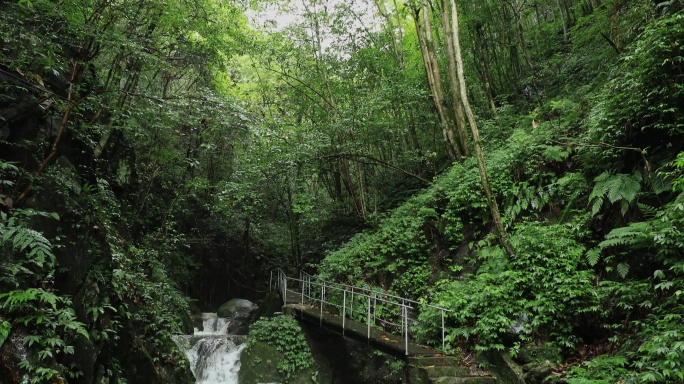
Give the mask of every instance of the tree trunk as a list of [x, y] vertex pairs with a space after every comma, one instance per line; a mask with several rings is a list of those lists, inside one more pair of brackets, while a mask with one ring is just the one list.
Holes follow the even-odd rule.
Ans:
[[521, 19], [522, 15], [521, 14], [524, 3], [517, 7], [511, 2], [511, 7], [513, 11], [516, 21], [518, 36], [519, 34], [520, 45], [523, 52], [523, 55], [530, 69], [533, 69], [533, 66], [530, 55], [527, 49], [525, 37]]
[[[400, 18], [397, 17], [396, 20], [398, 24], [396, 29], [394, 28], [392, 16], [389, 12], [383, 0], [374, 0], [374, 3], [378, 11], [385, 21], [385, 25], [388, 33], [392, 40], [392, 45], [394, 54], [400, 69], [403, 69], [403, 51], [401, 45], [402, 41], [403, 41], [401, 29]], [[395, 33], [399, 33], [399, 38], [395, 37]], [[395, 5], [396, 8], [396, 2]]]
[[496, 116], [496, 105], [494, 99], [494, 92], [492, 86], [491, 76], [489, 70], [486, 60], [483, 47], [482, 38], [482, 25], [478, 22], [475, 26], [475, 31], [474, 35], [475, 39], [475, 44], [478, 56], [480, 67], [482, 71], [483, 83], [484, 83], [485, 91], [489, 106], [492, 111], [493, 115]]
[[394, 0], [394, 12], [396, 20], [399, 40], [398, 48], [400, 69], [404, 70], [404, 63], [403, 42], [403, 30], [401, 20], [402, 20], [399, 11], [396, 0]]
[[472, 132], [474, 144], [474, 148], [478, 164], [479, 171], [482, 183], [499, 238], [502, 245], [505, 249], [509, 256], [515, 255], [515, 251], [503, 224], [497, 202], [493, 195], [488, 179], [484, 157], [480, 141], [479, 131], [471, 108], [468, 100], [459, 39], [459, 31], [457, 10], [455, 0], [450, 0], [452, 15], [452, 28], [454, 36], [455, 59], [457, 64], [457, 70], [460, 83], [460, 91], [465, 110]]
[[564, 40], [568, 41], [567, 32], [567, 26], [563, 10], [560, 4], [560, 0], [556, 0], [556, 4], [559, 11], [560, 16], [562, 24]]
[[453, 103], [453, 107], [456, 118], [456, 127], [459, 138], [459, 145], [464, 156], [469, 156], [469, 151], [467, 143], [466, 122], [466, 118], [463, 110], [463, 106], [459, 91], [460, 88], [458, 79], [454, 54], [453, 36], [450, 25], [449, 18], [449, 7], [448, 0], [442, 0], [442, 18], [445, 37], [445, 43], [447, 59], [448, 72], [450, 83]]
[[443, 137], [447, 148], [447, 152], [451, 159], [455, 159], [461, 156], [459, 148], [456, 143], [452, 127], [453, 125], [444, 108], [444, 93], [442, 85], [441, 77], [432, 42], [432, 33], [427, 5], [423, 4], [423, 20], [425, 24], [425, 31], [423, 31], [420, 20], [422, 11], [418, 8], [413, 8], [414, 20], [418, 37], [424, 64], [435, 107], [439, 116]]

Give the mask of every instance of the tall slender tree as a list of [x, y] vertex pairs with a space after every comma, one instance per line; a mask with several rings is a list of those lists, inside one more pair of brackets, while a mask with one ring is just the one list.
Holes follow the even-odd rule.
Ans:
[[474, 148], [481, 180], [500, 241], [506, 252], [510, 255], [514, 255], [515, 251], [503, 224], [500, 212], [495, 198], [493, 195], [488, 179], [485, 161], [478, 127], [468, 99], [459, 36], [459, 32], [458, 15], [455, 0], [449, 0], [451, 8], [452, 27], [455, 58], [460, 86], [460, 92], [466, 115], [468, 119], [473, 138]]
[[453, 159], [463, 156], [463, 152], [456, 139], [453, 127], [454, 123], [445, 107], [445, 92], [442, 83], [442, 79], [433, 40], [429, 8], [427, 1], [422, 1], [421, 4], [414, 4], [412, 8], [414, 20], [427, 77], [433, 99], [434, 105], [440, 120], [440, 125], [449, 156]]

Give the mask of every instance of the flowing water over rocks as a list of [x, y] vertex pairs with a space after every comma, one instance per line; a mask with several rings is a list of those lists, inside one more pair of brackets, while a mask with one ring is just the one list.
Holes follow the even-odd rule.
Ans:
[[190, 362], [192, 371], [195, 376], [197, 384], [237, 384], [240, 365], [240, 355], [245, 345], [245, 336], [232, 335], [228, 333], [234, 320], [219, 317], [214, 313], [202, 313], [202, 329], [195, 328], [194, 335], [187, 335], [175, 336], [175, 340], [180, 349], [185, 353]]

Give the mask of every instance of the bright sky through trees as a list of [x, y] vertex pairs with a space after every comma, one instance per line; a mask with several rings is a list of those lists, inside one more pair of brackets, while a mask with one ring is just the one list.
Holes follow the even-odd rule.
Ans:
[[[357, 33], [378, 32], [381, 28], [381, 21], [373, 2], [366, 0], [296, 0], [277, 3], [267, 3], [259, 4], [257, 9], [251, 9], [245, 12], [253, 28], [268, 33], [278, 33], [297, 26], [306, 25], [310, 37], [314, 34], [310, 27], [310, 16], [317, 13], [325, 16], [325, 20], [320, 23], [321, 33], [323, 37], [321, 44], [323, 49], [327, 50], [334, 46], [337, 39], [346, 38], [353, 30]], [[334, 33], [335, 28], [343, 28], [346, 33]], [[337, 24], [341, 19], [346, 21], [344, 26]]]

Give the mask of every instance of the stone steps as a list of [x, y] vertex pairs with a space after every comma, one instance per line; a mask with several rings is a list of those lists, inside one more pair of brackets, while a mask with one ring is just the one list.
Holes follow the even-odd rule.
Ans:
[[475, 366], [467, 366], [461, 365], [458, 359], [454, 357], [442, 356], [434, 357], [413, 357], [409, 359], [409, 373], [410, 377], [409, 382], [412, 384], [494, 384], [498, 382], [497, 379], [490, 374]]
[[432, 380], [432, 383], [437, 384], [494, 384], [498, 382], [494, 377], [440, 377]]

